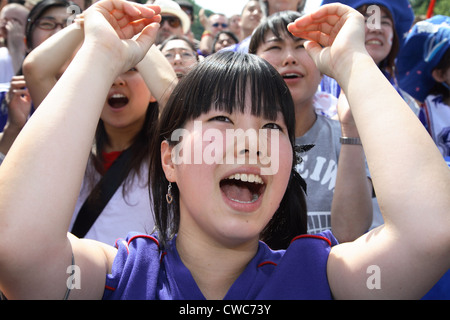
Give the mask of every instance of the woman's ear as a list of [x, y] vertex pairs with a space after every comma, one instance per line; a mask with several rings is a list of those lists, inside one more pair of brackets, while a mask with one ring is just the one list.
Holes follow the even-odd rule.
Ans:
[[165, 174], [166, 178], [169, 182], [176, 182], [175, 166], [172, 160], [172, 148], [169, 144], [168, 141], [164, 140], [161, 144], [161, 162], [163, 170]]
[[445, 81], [444, 74], [443, 70], [439, 69], [434, 69], [432, 72], [432, 76], [434, 79], [436, 81], [441, 83]]

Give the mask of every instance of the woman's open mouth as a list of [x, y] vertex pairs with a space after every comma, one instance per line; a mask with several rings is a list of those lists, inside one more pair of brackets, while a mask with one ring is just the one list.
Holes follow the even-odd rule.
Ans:
[[115, 109], [121, 108], [128, 104], [129, 100], [125, 95], [121, 94], [114, 94], [110, 97], [109, 97], [107, 101], [109, 106], [110, 106]]
[[285, 79], [295, 79], [303, 77], [300, 74], [296, 73], [286, 73], [281, 76]]
[[253, 174], [240, 173], [236, 173], [221, 181], [220, 186], [222, 192], [227, 199], [238, 204], [253, 204], [258, 201], [265, 190], [265, 184], [263, 180], [259, 175]]
[[301, 74], [296, 72], [288, 72], [281, 74], [281, 75], [286, 83], [288, 84], [292, 83], [292, 84], [296, 83], [302, 79], [303, 77], [304, 79], [304, 75]]
[[366, 41], [367, 42], [364, 44], [369, 45], [383, 46], [383, 42], [381, 40], [377, 39], [373, 39]]

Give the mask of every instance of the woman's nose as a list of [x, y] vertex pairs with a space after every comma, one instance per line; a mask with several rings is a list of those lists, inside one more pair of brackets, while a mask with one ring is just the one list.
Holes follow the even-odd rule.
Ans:
[[283, 62], [283, 65], [294, 64], [294, 65], [297, 64], [298, 61], [296, 57], [291, 50], [288, 50], [285, 55]]
[[124, 86], [125, 84], [125, 80], [120, 76], [118, 77], [114, 80], [113, 85], [118, 86]]

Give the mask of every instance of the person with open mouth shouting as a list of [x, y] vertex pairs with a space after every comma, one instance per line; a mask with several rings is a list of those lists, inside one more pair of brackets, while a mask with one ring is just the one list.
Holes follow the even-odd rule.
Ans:
[[[140, 62], [114, 79], [109, 90], [104, 97], [103, 108], [98, 124], [82, 185], [73, 213], [73, 217], [68, 230], [80, 237], [100, 241], [113, 246], [116, 239], [130, 230], [137, 230], [143, 232], [151, 232], [154, 227], [153, 215], [148, 212], [151, 204], [148, 194], [148, 159], [151, 152], [150, 143], [160, 111], [167, 101], [171, 87], [177, 83], [175, 73], [166, 59], [156, 47], [152, 47]], [[33, 50], [27, 57], [24, 63], [24, 70], [32, 100], [38, 106], [57, 82], [60, 76], [61, 67], [70, 63], [70, 59], [76, 54], [84, 39], [83, 30], [83, 20], [79, 19], [51, 37]], [[76, 131], [81, 131], [85, 129], [83, 124]]]
[[[175, 88], [161, 115], [150, 163], [151, 189], [158, 232], [151, 234], [130, 233], [127, 239], [118, 240], [116, 248], [67, 234], [68, 228], [104, 100], [115, 78], [136, 65], [153, 44], [158, 27], [158, 8], [124, 1], [107, 0], [95, 3], [84, 14], [84, 42], [71, 64], [20, 134], [0, 168], [0, 289], [7, 298], [134, 299], [358, 299], [421, 298], [448, 268], [450, 244], [448, 208], [450, 204], [450, 172], [439, 151], [417, 118], [374, 63], [364, 46], [364, 16], [349, 7], [338, 4], [324, 6], [288, 25], [288, 30], [299, 38], [308, 39], [304, 46], [321, 72], [337, 79], [348, 99], [367, 157], [386, 223], [352, 242], [338, 245], [331, 232], [295, 237], [287, 250], [272, 250], [260, 240], [261, 234], [275, 232], [298, 216], [303, 184], [293, 168], [297, 160], [294, 152], [295, 128], [293, 103], [284, 80], [272, 66], [257, 56], [227, 52], [214, 54], [197, 65]], [[181, 143], [184, 151], [193, 153], [194, 163], [175, 163], [172, 151]], [[241, 143], [227, 141], [227, 133], [246, 137]], [[267, 159], [278, 153], [279, 166], [272, 170]], [[213, 162], [195, 158], [199, 153], [212, 155]], [[182, 140], [173, 139], [172, 133], [184, 128]], [[373, 270], [380, 270], [375, 285], [369, 278]], [[67, 268], [73, 266], [73, 274], [68, 280]], [[232, 164], [225, 159], [228, 154], [234, 155]], [[21, 201], [24, 192], [32, 199]], [[412, 197], [419, 189], [422, 196]]]

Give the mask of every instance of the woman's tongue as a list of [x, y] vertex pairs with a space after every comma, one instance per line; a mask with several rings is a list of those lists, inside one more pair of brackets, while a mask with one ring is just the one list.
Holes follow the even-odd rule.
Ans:
[[222, 184], [221, 187], [222, 192], [224, 192], [225, 196], [229, 199], [235, 201], [243, 203], [251, 203], [257, 200], [259, 196], [255, 193], [254, 193], [247, 187], [245, 183], [231, 183], [227, 182]]
[[108, 99], [108, 104], [113, 108], [120, 108], [124, 106], [128, 103], [128, 99], [127, 97], [113, 98], [115, 97]]

